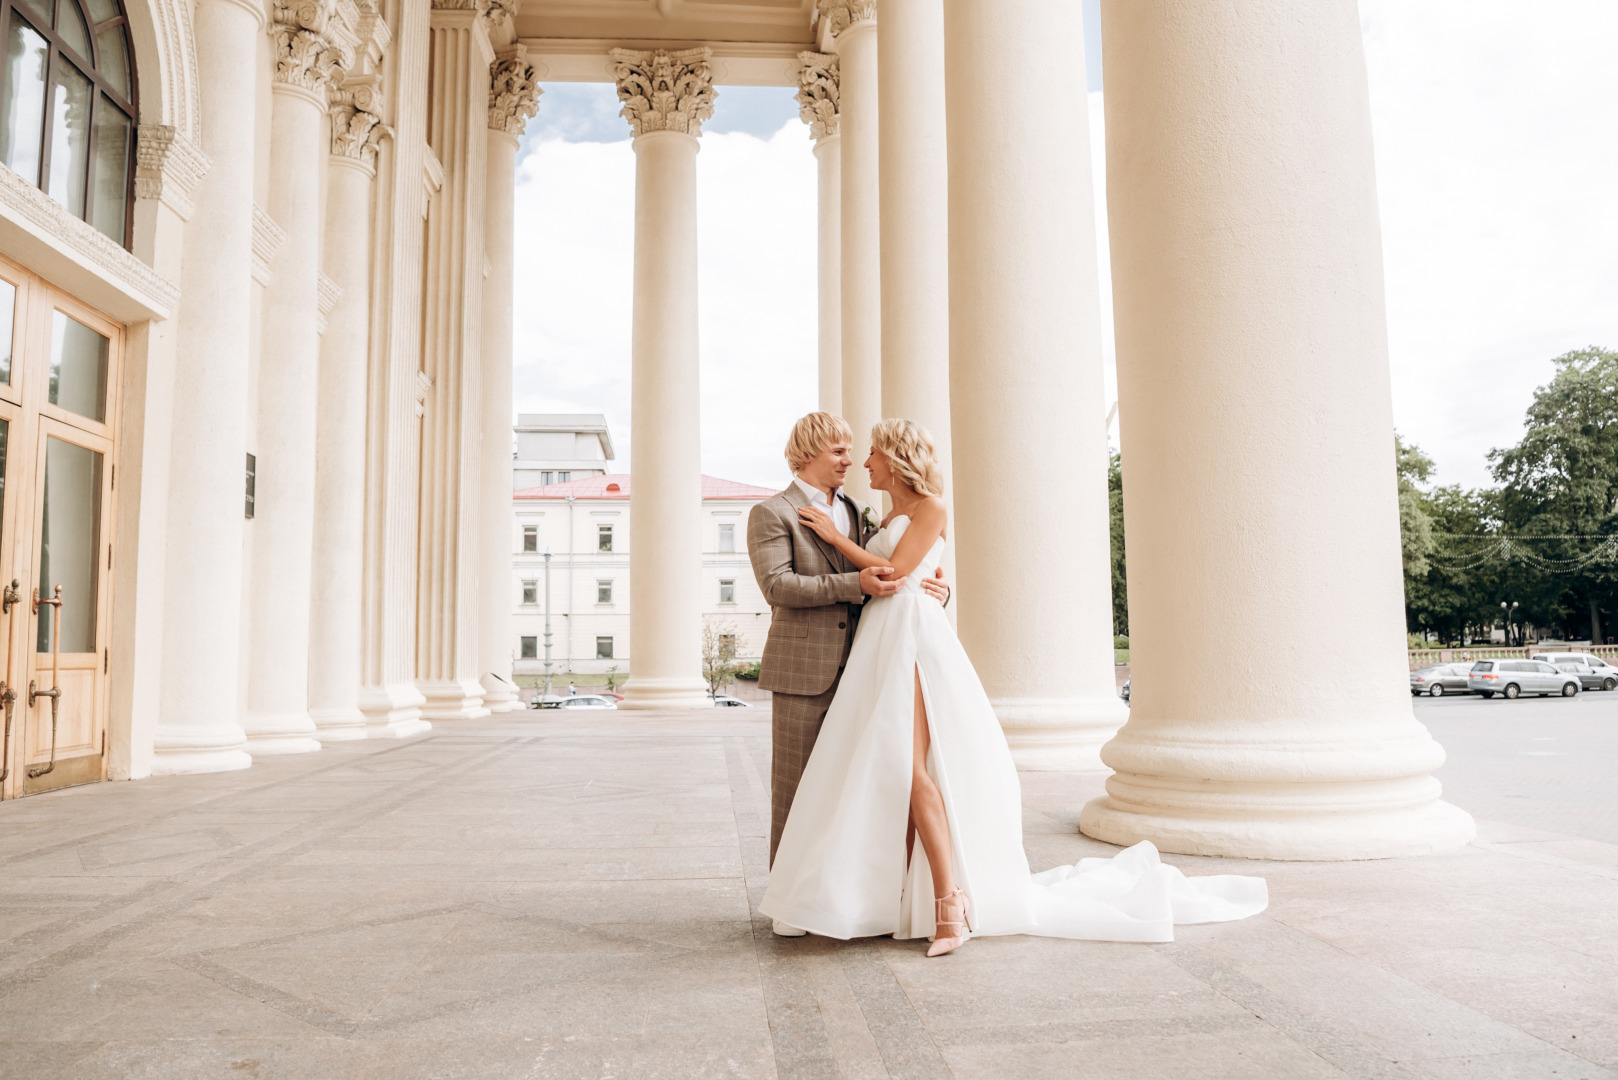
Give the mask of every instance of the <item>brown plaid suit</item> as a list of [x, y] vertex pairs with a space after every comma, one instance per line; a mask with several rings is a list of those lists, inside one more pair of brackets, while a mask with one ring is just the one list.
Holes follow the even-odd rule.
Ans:
[[[781, 492], [754, 507], [749, 517], [747, 543], [756, 579], [772, 610], [772, 621], [761, 664], [759, 687], [772, 692], [772, 820], [770, 856], [772, 862], [798, 783], [810, 755], [848, 655], [863, 598], [856, 569], [844, 556], [799, 521], [798, 510], [809, 501], [795, 482]], [[850, 505], [851, 537], [863, 547], [875, 533], [865, 525], [868, 516], [865, 505], [841, 495]]]

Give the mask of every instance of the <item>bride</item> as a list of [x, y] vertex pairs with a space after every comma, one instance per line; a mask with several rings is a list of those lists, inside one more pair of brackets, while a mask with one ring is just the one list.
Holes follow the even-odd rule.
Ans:
[[867, 600], [842, 678], [792, 802], [760, 910], [783, 923], [829, 937], [933, 937], [928, 956], [950, 953], [975, 935], [1027, 934], [1112, 941], [1170, 941], [1174, 924], [1233, 920], [1256, 914], [1268, 905], [1264, 880], [1227, 875], [1188, 879], [1144, 841], [1110, 859], [1093, 858], [1031, 876], [1022, 845], [1020, 784], [1007, 745], [984, 689], [941, 607], [919, 588], [940, 562], [948, 527], [942, 480], [928, 432], [908, 420], [888, 419], [873, 427], [867, 468], [873, 489], [888, 493], [893, 509], [866, 549], [854, 543], [817, 507], [799, 509], [805, 523], [860, 568], [886, 567], [885, 579], [903, 582], [896, 595]]

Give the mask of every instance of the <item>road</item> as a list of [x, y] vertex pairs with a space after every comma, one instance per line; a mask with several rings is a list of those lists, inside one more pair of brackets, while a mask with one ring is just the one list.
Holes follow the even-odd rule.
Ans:
[[1618, 692], [1595, 691], [1570, 698], [1482, 699], [1471, 695], [1415, 699], [1415, 714], [1447, 751], [1448, 761], [1437, 775], [1444, 786], [1444, 798], [1483, 819], [1618, 844]]

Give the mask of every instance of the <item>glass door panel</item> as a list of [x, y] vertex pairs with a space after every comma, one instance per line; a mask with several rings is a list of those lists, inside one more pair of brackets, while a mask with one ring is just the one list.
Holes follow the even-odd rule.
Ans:
[[49, 388], [49, 403], [96, 422], [105, 421], [108, 359], [110, 342], [106, 336], [59, 310], [53, 311]]
[[[39, 618], [36, 635], [38, 652], [91, 653], [97, 650], [96, 620], [100, 562], [102, 454], [48, 435], [45, 439], [45, 465], [43, 495], [41, 502], [40, 545], [37, 555], [39, 596], [54, 599], [58, 589], [65, 599], [56, 619]], [[59, 622], [60, 642], [53, 640]]]

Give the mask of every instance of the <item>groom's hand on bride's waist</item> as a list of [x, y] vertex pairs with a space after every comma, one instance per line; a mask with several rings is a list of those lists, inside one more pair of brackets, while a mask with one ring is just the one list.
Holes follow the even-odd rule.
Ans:
[[927, 593], [942, 604], [947, 606], [952, 593], [952, 587], [944, 575], [941, 567], [935, 571], [934, 577], [923, 579], [921, 588]]
[[906, 580], [902, 577], [891, 581], [883, 580], [882, 575], [893, 573], [891, 567], [876, 566], [862, 569], [859, 574], [860, 589], [864, 594], [874, 597], [890, 596], [897, 593]]

